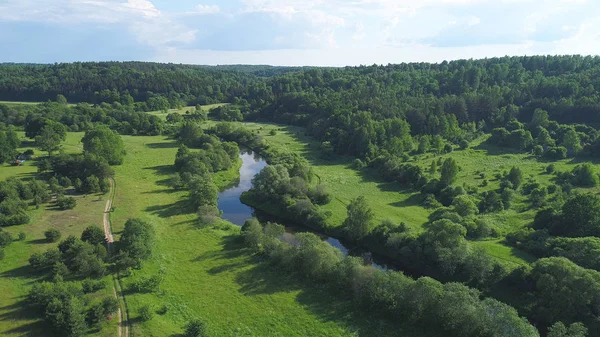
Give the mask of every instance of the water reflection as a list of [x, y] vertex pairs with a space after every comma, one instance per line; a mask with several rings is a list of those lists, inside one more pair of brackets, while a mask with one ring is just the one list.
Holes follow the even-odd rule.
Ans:
[[242, 193], [249, 190], [252, 186], [252, 178], [266, 166], [266, 162], [252, 152], [241, 152], [240, 156], [242, 163], [240, 170], [240, 180], [232, 186], [218, 194], [218, 207], [223, 213], [223, 218], [241, 227], [247, 219], [253, 216], [253, 209], [240, 201], [240, 197]]
[[[270, 221], [279, 223], [284, 225], [287, 233], [308, 232], [309, 230], [303, 227], [290, 225], [263, 212], [254, 209], [244, 204], [239, 200], [242, 193], [251, 189], [253, 177], [263, 169], [267, 164], [267, 162], [251, 151], [240, 152], [240, 157], [242, 161], [242, 165], [240, 169], [240, 180], [233, 184], [218, 194], [218, 207], [223, 213], [221, 217], [241, 227], [246, 220], [252, 217], [256, 217], [262, 222]], [[366, 264], [370, 264], [379, 269], [388, 269], [384, 264], [374, 263], [372, 254], [362, 251], [350, 251], [340, 240], [317, 233], [312, 232], [327, 242], [341, 251], [345, 256], [349, 254], [355, 256], [359, 256], [363, 258]]]

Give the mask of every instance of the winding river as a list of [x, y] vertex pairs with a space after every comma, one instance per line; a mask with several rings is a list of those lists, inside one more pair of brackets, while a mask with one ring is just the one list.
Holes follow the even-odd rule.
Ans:
[[[267, 165], [266, 161], [252, 151], [245, 151], [240, 153], [240, 157], [242, 161], [242, 165], [240, 169], [240, 179], [234, 184], [218, 194], [218, 207], [223, 213], [221, 217], [241, 227], [246, 220], [254, 216], [263, 221], [271, 221], [283, 224], [288, 232], [305, 232], [310, 230], [293, 226], [272, 217], [244, 204], [239, 200], [242, 193], [249, 190], [252, 186], [252, 179], [258, 173]], [[313, 232], [333, 246], [341, 250], [344, 255], [348, 255], [349, 249], [342, 244], [339, 240]]]

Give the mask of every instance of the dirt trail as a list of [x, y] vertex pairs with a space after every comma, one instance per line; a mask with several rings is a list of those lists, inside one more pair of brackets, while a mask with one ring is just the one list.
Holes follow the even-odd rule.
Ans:
[[[109, 199], [107, 200], [104, 212], [103, 223], [105, 235], [107, 242], [107, 246], [109, 255], [112, 255], [113, 251], [113, 247], [114, 239], [112, 233], [110, 222], [110, 215], [112, 203], [112, 198], [114, 197], [115, 185], [114, 181], [111, 177], [109, 180], [110, 188], [109, 195]], [[118, 333], [118, 337], [129, 337], [129, 332], [128, 328], [129, 324], [128, 318], [128, 314], [127, 310], [122, 310], [120, 305], [117, 313], [119, 324]], [[115, 280], [116, 287], [114, 284], [113, 289], [114, 296], [118, 298], [117, 291], [117, 286], [119, 290], [118, 294], [122, 297], [121, 299], [123, 303], [125, 303], [125, 299], [123, 294], [120, 288], [120, 283], [119, 278], [117, 273]]]

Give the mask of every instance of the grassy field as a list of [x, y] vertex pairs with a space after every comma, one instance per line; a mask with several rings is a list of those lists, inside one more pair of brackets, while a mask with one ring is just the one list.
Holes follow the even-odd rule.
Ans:
[[[0, 101], [0, 104], [3, 104], [9, 106], [13, 106], [32, 105], [36, 105], [45, 102], [32, 102], [14, 101]], [[67, 105], [72, 106], [76, 105], [77, 104], [72, 104], [70, 103]]]
[[[324, 207], [332, 212], [332, 216], [328, 221], [331, 226], [339, 226], [346, 217], [346, 206], [352, 198], [362, 195], [366, 197], [376, 216], [376, 221], [390, 219], [396, 222], [404, 222], [419, 231], [431, 212], [420, 205], [421, 201], [419, 194], [411, 190], [407, 190], [395, 183], [388, 183], [377, 177], [377, 174], [369, 169], [358, 171], [351, 167], [352, 158], [337, 156], [325, 159], [320, 156], [318, 148], [319, 144], [310, 137], [306, 136], [303, 128], [270, 124], [254, 123], [241, 123], [247, 128], [255, 131], [265, 138], [273, 146], [298, 153], [309, 161], [320, 182], [324, 183], [335, 197], [333, 201]], [[472, 142], [469, 149], [455, 151], [449, 154], [441, 155], [429, 153], [413, 157], [412, 161], [428, 171], [431, 161], [453, 157], [461, 168], [456, 184], [478, 186], [480, 192], [499, 188], [500, 181], [493, 176], [509, 170], [514, 166], [522, 169], [524, 176], [524, 182], [530, 177], [544, 185], [552, 184], [553, 175], [545, 174], [545, 168], [550, 164], [537, 159], [528, 154], [488, 146], [483, 142], [488, 138], [484, 136]], [[538, 210], [532, 208], [524, 196], [518, 195], [514, 201], [511, 209], [497, 213], [483, 215], [498, 231], [501, 236], [528, 225], [533, 219]], [[510, 266], [525, 264], [534, 260], [532, 256], [516, 249], [503, 245], [501, 239], [492, 239], [484, 241], [473, 241], [473, 245], [485, 248], [488, 253]], [[578, 163], [570, 159], [554, 162], [557, 171], [571, 170]], [[481, 187], [483, 180], [480, 176], [480, 172], [484, 173], [488, 183], [486, 187]], [[269, 135], [272, 129], [276, 130], [276, 135]], [[599, 192], [598, 188], [587, 191]]]
[[11, 101], [0, 101], [0, 104], [4, 104], [9, 106], [24, 105], [34, 105], [42, 103], [43, 102], [29, 102]]
[[[30, 224], [4, 228], [15, 236], [20, 232], [24, 232], [27, 236], [26, 240], [15, 242], [5, 249], [5, 259], [0, 262], [0, 336], [45, 336], [49, 335], [47, 327], [35, 313], [30, 312], [24, 304], [25, 299], [32, 284], [41, 279], [29, 268], [28, 257], [35, 252], [42, 252], [57, 244], [46, 243], [43, 232], [49, 228], [56, 228], [60, 230], [63, 238], [72, 235], [80, 236], [84, 228], [91, 224], [102, 225], [105, 196], [77, 196], [77, 205], [75, 209], [66, 211], [51, 210], [51, 205], [46, 204], [36, 210], [32, 207], [30, 212], [31, 220]], [[0, 181], [12, 176], [22, 179], [30, 179], [35, 176], [36, 168], [31, 160], [23, 166], [15, 167], [5, 164], [0, 166]], [[69, 133], [63, 148], [68, 152], [81, 152], [80, 140], [84, 133]], [[115, 336], [118, 323], [114, 320], [106, 325], [101, 333], [93, 336]], [[111, 279], [108, 275], [105, 279], [108, 287], [98, 295], [112, 295]]]
[[[165, 112], [160, 110], [158, 111], [152, 111], [147, 114], [151, 114], [159, 117], [164, 120], [165, 120], [167, 115], [171, 113], [187, 114], [186, 113], [186, 112], [191, 111], [193, 112], [195, 110], [195, 106], [186, 106], [188, 107], [184, 107], [177, 109], [170, 109]], [[205, 105], [201, 106], [201, 107], [203, 111], [208, 111], [213, 108], [221, 106], [228, 104], [229, 103], [219, 103], [215, 104]]]
[[[166, 278], [157, 294], [126, 293], [133, 324], [133, 336], [170, 336], [182, 332], [182, 327], [190, 318], [200, 318], [207, 323], [212, 336], [357, 336], [419, 336], [417, 332], [387, 326], [382, 322], [353, 314], [352, 305], [348, 300], [335, 298], [319, 288], [307, 287], [270, 269], [268, 265], [257, 261], [237, 238], [239, 228], [226, 224], [213, 228], [198, 228], [194, 212], [187, 207], [186, 193], [173, 191], [167, 184], [177, 148], [175, 142], [161, 137], [124, 137], [128, 154], [124, 164], [116, 168], [116, 196], [114, 202], [115, 210], [111, 217], [116, 238], [129, 217], [138, 217], [153, 224], [157, 235], [154, 257], [130, 276], [123, 279], [125, 289], [140, 277], [154, 275], [161, 269], [165, 271]], [[141, 322], [138, 315], [139, 308], [149, 303], [155, 311], [167, 305], [168, 311], [165, 315], [155, 315], [151, 321]], [[237, 174], [236, 168], [229, 172], [224, 172], [214, 180], [222, 186]]]

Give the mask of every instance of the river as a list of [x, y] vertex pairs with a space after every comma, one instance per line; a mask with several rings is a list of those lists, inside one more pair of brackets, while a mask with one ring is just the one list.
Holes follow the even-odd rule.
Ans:
[[[252, 217], [256, 217], [262, 222], [267, 221], [271, 221], [279, 223], [285, 226], [287, 232], [293, 233], [300, 232], [311, 232], [317, 235], [327, 242], [341, 251], [345, 255], [349, 254], [362, 256], [370, 259], [369, 254], [363, 254], [359, 252], [350, 252], [350, 249], [337, 239], [312, 231], [306, 228], [288, 224], [284, 221], [282, 221], [244, 204], [239, 200], [242, 193], [251, 189], [253, 177], [263, 169], [267, 165], [266, 161], [252, 151], [244, 151], [239, 154], [242, 161], [240, 172], [240, 179], [229, 187], [218, 194], [218, 207], [222, 212], [222, 218], [227, 220], [238, 226], [242, 226], [246, 220]], [[382, 264], [371, 263], [376, 267], [382, 269], [388, 269]]]

